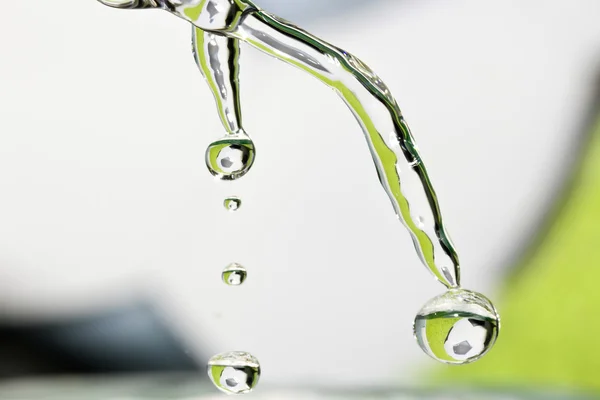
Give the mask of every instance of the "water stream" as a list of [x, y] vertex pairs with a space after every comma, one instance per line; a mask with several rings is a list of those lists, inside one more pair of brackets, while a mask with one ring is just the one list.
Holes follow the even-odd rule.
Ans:
[[[213, 142], [206, 151], [206, 162], [210, 172], [219, 179], [234, 181], [249, 172], [256, 156], [256, 146], [243, 128], [240, 98], [239, 74], [240, 42], [244, 42], [313, 76], [336, 92], [351, 110], [363, 132], [380, 181], [397, 216], [409, 232], [419, 257], [425, 266], [449, 291], [429, 301], [418, 314], [415, 322], [414, 333], [421, 348], [434, 359], [451, 364], [464, 364], [475, 361], [488, 352], [495, 342], [499, 331], [499, 316], [491, 302], [483, 295], [460, 288], [460, 268], [458, 254], [448, 235], [436, 193], [420, 151], [395, 99], [386, 85], [366, 64], [351, 54], [258, 7], [248, 0], [98, 0], [104, 4], [119, 8], [161, 8], [192, 23], [194, 57], [216, 100], [218, 113], [226, 132], [225, 136]], [[216, 384], [222, 391], [242, 393], [239, 377], [229, 381], [233, 386], [227, 388], [228, 380], [218, 379]], [[235, 359], [235, 353], [250, 357], [247, 353], [232, 352], [217, 357], [221, 359]], [[252, 376], [253, 385], [247, 385], [251, 390], [259, 376]], [[236, 370], [234, 361], [231, 373], [242, 372]], [[258, 366], [258, 361], [252, 357], [252, 362]]]

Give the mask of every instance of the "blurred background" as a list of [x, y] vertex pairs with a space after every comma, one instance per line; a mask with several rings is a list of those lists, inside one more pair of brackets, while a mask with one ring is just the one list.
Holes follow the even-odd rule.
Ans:
[[[241, 81], [245, 125], [257, 144], [258, 158], [250, 175], [234, 183], [214, 182], [203, 163], [205, 147], [223, 134], [212, 97], [194, 63], [190, 51], [189, 26], [166, 13], [115, 11], [92, 0], [7, 1], [0, 14], [0, 398], [49, 398], [52, 385], [67, 381], [75, 398], [107, 398], [133, 392], [164, 396], [144, 385], [211, 390], [203, 368], [210, 355], [232, 350], [249, 350], [260, 359], [264, 371], [259, 389], [289, 387], [370, 390], [410, 388], [422, 394], [435, 387], [461, 391], [475, 388], [483, 393], [551, 392], [560, 398], [600, 394], [599, 306], [600, 249], [600, 2], [596, 0], [559, 1], [263, 0], [256, 3], [364, 59], [392, 89], [417, 139], [437, 190], [448, 227], [461, 256], [464, 287], [490, 295], [502, 314], [503, 329], [495, 349], [478, 363], [461, 368], [438, 365], [421, 352], [412, 337], [412, 321], [420, 306], [443, 290], [420, 264], [407, 233], [396, 219], [379, 182], [361, 132], [353, 117], [336, 95], [309, 76], [243, 45]], [[221, 269], [234, 260], [249, 269], [248, 282], [233, 289], [220, 282]], [[245, 206], [233, 216], [223, 211], [223, 197], [234, 194], [242, 198]], [[178, 377], [142, 383], [125, 377], [152, 373]], [[99, 391], [109, 375], [112, 391]], [[56, 398], [69, 398], [60, 383]]]

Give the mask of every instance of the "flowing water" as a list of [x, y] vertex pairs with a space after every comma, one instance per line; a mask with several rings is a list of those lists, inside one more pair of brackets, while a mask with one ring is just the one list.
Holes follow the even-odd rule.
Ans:
[[[464, 364], [477, 360], [493, 346], [498, 335], [500, 323], [499, 316], [490, 301], [483, 296], [460, 288], [460, 268], [458, 255], [448, 235], [436, 194], [420, 151], [395, 99], [386, 85], [366, 64], [351, 54], [320, 39], [284, 20], [261, 10], [248, 0], [99, 0], [104, 4], [119, 8], [160, 8], [192, 23], [194, 57], [216, 100], [218, 113], [226, 132], [225, 136], [211, 143], [206, 152], [206, 164], [211, 174], [222, 180], [235, 181], [250, 171], [256, 156], [256, 146], [243, 128], [240, 98], [239, 75], [240, 41], [308, 73], [338, 93], [353, 113], [363, 132], [379, 179], [397, 216], [409, 232], [419, 257], [428, 270], [448, 289], [447, 293], [428, 302], [415, 318], [414, 333], [421, 348], [438, 361], [454, 364]], [[209, 363], [209, 375], [218, 388], [228, 393], [246, 393], [255, 386], [259, 375], [258, 361], [248, 353], [234, 352], [214, 357]], [[224, 206], [230, 210], [239, 206], [227, 199]]]
[[[364, 63], [349, 53], [323, 41], [279, 18], [262, 11], [248, 12], [239, 22], [239, 26], [227, 35], [236, 39], [222, 39], [226, 42], [238, 39], [309, 73], [336, 91], [350, 108], [362, 128], [380, 180], [398, 217], [408, 229], [420, 258], [437, 279], [448, 287], [460, 287], [460, 270], [458, 256], [446, 230], [435, 191], [412, 134], [391, 92], [378, 76]], [[220, 46], [212, 45], [215, 34], [206, 32], [199, 28], [194, 28], [193, 39], [196, 59], [216, 98], [220, 116], [226, 128], [230, 125], [232, 133], [241, 123], [241, 113], [238, 108], [240, 102], [234, 98], [239, 95], [238, 68], [230, 63], [213, 61], [227, 58], [225, 54], [218, 57], [214, 52], [226, 53], [237, 61], [239, 57], [239, 48], [224, 43]], [[220, 170], [217, 157], [223, 142], [215, 142], [208, 153], [207, 164], [214, 175], [227, 178]], [[229, 84], [219, 83], [226, 75], [232, 79]], [[239, 116], [238, 120], [232, 122], [233, 116]], [[412, 181], [419, 181], [418, 187]]]

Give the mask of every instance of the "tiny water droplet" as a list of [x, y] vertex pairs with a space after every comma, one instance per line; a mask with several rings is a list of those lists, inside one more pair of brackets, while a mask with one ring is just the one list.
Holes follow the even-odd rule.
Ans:
[[230, 181], [238, 179], [247, 174], [254, 162], [256, 153], [253, 141], [244, 132], [228, 135], [210, 144], [206, 152], [206, 163], [209, 170], [212, 175], [222, 180], [228, 180]]
[[417, 315], [414, 325], [414, 334], [422, 350], [433, 358], [444, 363], [453, 364], [466, 364], [476, 361], [487, 353], [494, 345], [500, 330], [500, 317], [489, 299], [478, 293], [460, 289], [452, 289], [444, 294], [433, 299], [426, 304]]
[[238, 210], [242, 205], [242, 200], [239, 198], [235, 197], [231, 197], [224, 200], [224, 207], [229, 211], [233, 212]]
[[247, 270], [241, 265], [236, 263], [232, 263], [222, 271], [222, 278], [223, 282], [230, 286], [238, 286], [242, 285], [245, 281], [247, 277]]
[[230, 352], [217, 355], [210, 359], [208, 363], [208, 374], [211, 380], [216, 387], [223, 392], [229, 394], [245, 394], [250, 392], [257, 386], [260, 376], [260, 365], [257, 359], [249, 353], [243, 352]]

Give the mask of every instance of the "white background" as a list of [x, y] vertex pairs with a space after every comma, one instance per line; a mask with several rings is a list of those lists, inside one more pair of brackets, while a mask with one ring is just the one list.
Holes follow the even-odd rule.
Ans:
[[[0, 16], [0, 314], [17, 321], [48, 320], [76, 316], [142, 298], [151, 298], [192, 350], [214, 352], [243, 349], [255, 353], [263, 364], [265, 384], [406, 384], [422, 366], [432, 365], [410, 336], [413, 316], [424, 302], [443, 290], [419, 263], [406, 232], [396, 219], [379, 182], [359, 127], [338, 97], [311, 77], [244, 46], [242, 80], [245, 125], [259, 149], [256, 164], [248, 176], [236, 183], [215, 183], [202, 161], [206, 145], [223, 134], [210, 93], [193, 63], [187, 24], [158, 11], [136, 12], [109, 9], [92, 0], [31, 0], [4, 2]], [[383, 1], [324, 19], [305, 17], [307, 29], [364, 59], [391, 88], [415, 134], [435, 184], [450, 231], [462, 257], [464, 285], [495, 297], [509, 262], [526, 243], [552, 201], [572, 161], [600, 61], [600, 4], [597, 0], [561, 1], [455, 1]], [[250, 274], [247, 284], [234, 290], [219, 282], [221, 268], [234, 260], [247, 266]], [[221, 202], [229, 194], [241, 195], [245, 203], [237, 215], [227, 214]]]

